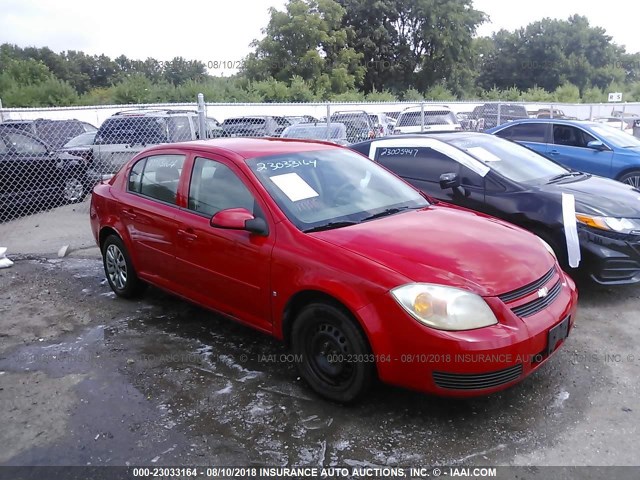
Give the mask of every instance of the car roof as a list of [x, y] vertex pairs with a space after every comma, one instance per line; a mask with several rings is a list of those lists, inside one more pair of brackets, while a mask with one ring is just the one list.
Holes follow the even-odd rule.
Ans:
[[291, 139], [276, 137], [249, 138], [245, 137], [232, 137], [230, 138], [221, 138], [209, 140], [195, 141], [159, 145], [145, 150], [147, 152], [172, 149], [206, 151], [210, 153], [225, 155], [230, 158], [235, 155], [244, 159], [292, 153], [323, 150], [338, 148], [334, 143], [312, 140]]
[[601, 125], [601, 123], [585, 120], [572, 120], [568, 119], [548, 118], [537, 118], [533, 119], [519, 119], [508, 122], [493, 128], [500, 129], [514, 124], [535, 123], [561, 123], [571, 125], [588, 126]]
[[[451, 111], [450, 107], [446, 105], [424, 105], [424, 112], [431, 111]], [[408, 107], [401, 111], [400, 114], [409, 112], [418, 112], [422, 111], [422, 106], [415, 106], [413, 107]]]

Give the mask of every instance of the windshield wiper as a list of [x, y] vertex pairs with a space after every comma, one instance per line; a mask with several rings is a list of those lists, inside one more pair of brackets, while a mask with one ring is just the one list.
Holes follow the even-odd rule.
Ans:
[[579, 176], [586, 175], [582, 172], [576, 171], [571, 171], [561, 174], [557, 175], [553, 177], [548, 180], [548, 184], [562, 179], [575, 176]]
[[347, 221], [341, 221], [339, 222], [332, 222], [322, 225], [305, 230], [303, 230], [303, 233], [309, 233], [322, 231], [327, 230], [349, 226], [357, 224], [359, 222]]
[[361, 220], [361, 222], [367, 221], [387, 216], [393, 215], [405, 210], [413, 208], [423, 208], [421, 207], [411, 207], [405, 206], [403, 207], [395, 207], [386, 209], [378, 213], [372, 215]]

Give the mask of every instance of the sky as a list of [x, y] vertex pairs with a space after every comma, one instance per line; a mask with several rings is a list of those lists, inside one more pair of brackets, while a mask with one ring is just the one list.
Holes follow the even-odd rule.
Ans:
[[[105, 54], [113, 58], [123, 54], [134, 59], [144, 59], [151, 57], [164, 61], [180, 56], [190, 60], [199, 60], [211, 67], [209, 72], [214, 75], [235, 73], [235, 68], [222, 68], [240, 66], [243, 59], [251, 50], [251, 41], [262, 36], [261, 30], [268, 24], [270, 7], [282, 9], [287, 0], [184, 0], [178, 1], [112, 0], [105, 2], [70, 0], [0, 0], [0, 43], [13, 43], [23, 47], [29, 46], [48, 47], [54, 51], [77, 50], [90, 54]], [[592, 26], [603, 27], [615, 43], [625, 46], [628, 52], [640, 52], [640, 35], [635, 31], [639, 15], [619, 5], [624, 2], [609, 3], [598, 0], [474, 0], [474, 7], [489, 15], [490, 21], [479, 28], [478, 35], [490, 35], [501, 28], [513, 30], [546, 17], [565, 19], [575, 13], [586, 16]]]

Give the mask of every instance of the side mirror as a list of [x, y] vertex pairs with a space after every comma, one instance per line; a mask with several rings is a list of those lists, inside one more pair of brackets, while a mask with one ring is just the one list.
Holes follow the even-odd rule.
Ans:
[[260, 218], [255, 218], [246, 208], [230, 208], [218, 212], [210, 219], [210, 225], [215, 228], [241, 230], [245, 230], [258, 235], [268, 235], [268, 227], [265, 221]]
[[593, 149], [600, 151], [606, 150], [609, 148], [608, 147], [598, 140], [594, 140], [587, 143], [587, 147]]
[[440, 188], [443, 189], [456, 188], [460, 186], [460, 179], [457, 173], [445, 173], [440, 176], [439, 180]]

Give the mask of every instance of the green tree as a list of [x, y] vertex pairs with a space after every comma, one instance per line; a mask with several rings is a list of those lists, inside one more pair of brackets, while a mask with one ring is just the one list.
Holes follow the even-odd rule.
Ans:
[[361, 85], [365, 70], [361, 64], [362, 56], [353, 49], [348, 47], [349, 31], [343, 28], [341, 23], [346, 11], [333, 0], [289, 0], [283, 12], [271, 7], [269, 23], [263, 32], [266, 36], [261, 40], [252, 42], [255, 49], [246, 59], [243, 65], [243, 74], [251, 81], [266, 81], [270, 78], [288, 84], [297, 76], [309, 84], [311, 88], [322, 95], [326, 92], [341, 93]]

